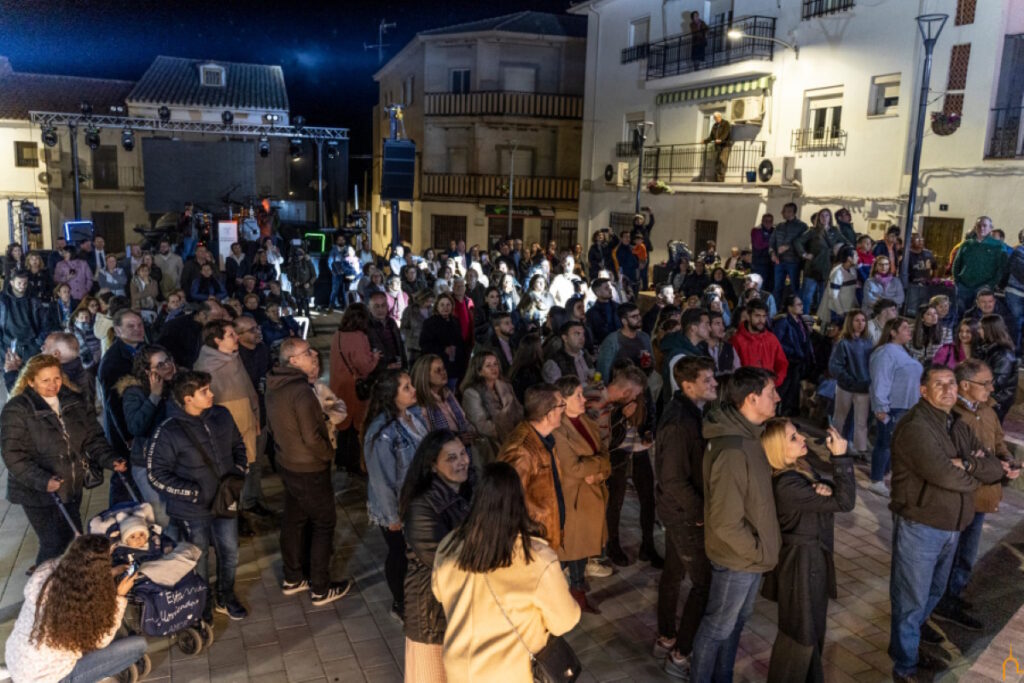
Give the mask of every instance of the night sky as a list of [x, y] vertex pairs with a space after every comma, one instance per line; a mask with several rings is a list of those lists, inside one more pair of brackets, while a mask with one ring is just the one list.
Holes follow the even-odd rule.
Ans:
[[385, 63], [419, 31], [528, 9], [562, 13], [569, 5], [568, 0], [445, 0], [441, 2], [386, 0], [332, 3], [301, 0], [225, 2], [186, 0], [145, 1], [104, 0], [100, 1], [0, 0], [0, 55], [8, 56], [15, 71], [137, 80], [157, 55], [282, 65], [292, 113], [305, 115], [307, 123], [350, 128], [352, 155], [371, 152], [372, 109], [378, 96], [372, 75], [378, 67], [377, 50], [365, 51], [362, 45], [377, 43], [377, 26], [382, 18], [399, 25], [385, 36]]

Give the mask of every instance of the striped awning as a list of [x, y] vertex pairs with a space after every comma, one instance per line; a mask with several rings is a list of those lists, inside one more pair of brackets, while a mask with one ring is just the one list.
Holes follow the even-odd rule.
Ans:
[[775, 77], [768, 75], [763, 77], [741, 79], [729, 82], [702, 86], [678, 90], [659, 94], [656, 98], [656, 105], [662, 105], [732, 97], [748, 93], [758, 93], [763, 90], [770, 88]]

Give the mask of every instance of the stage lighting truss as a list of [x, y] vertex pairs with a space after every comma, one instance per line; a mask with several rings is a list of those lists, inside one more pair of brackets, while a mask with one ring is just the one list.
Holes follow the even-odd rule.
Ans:
[[326, 155], [329, 160], [333, 160], [337, 158], [339, 154], [339, 145], [337, 141], [332, 140], [327, 142], [326, 147]]
[[59, 141], [57, 130], [52, 126], [46, 126], [42, 132], [42, 142], [48, 147], [55, 147]]
[[290, 140], [339, 141], [349, 139], [349, 130], [345, 128], [279, 126], [258, 124], [236, 124], [226, 127], [221, 123], [194, 121], [163, 121], [150, 117], [86, 116], [76, 113], [46, 112], [31, 111], [30, 117], [31, 122], [43, 129], [72, 125], [97, 129], [112, 129], [120, 131], [128, 127], [135, 133], [154, 131], [177, 133], [202, 133], [223, 135], [226, 130], [234, 136], [257, 138], [285, 138]]
[[166, 106], [161, 106], [158, 110], [158, 116], [161, 122], [166, 122], [170, 121], [171, 115], [170, 109]]
[[232, 125], [234, 118], [233, 114], [230, 110], [226, 110], [221, 114], [221, 119], [224, 125], [224, 126], [228, 126]]
[[121, 136], [121, 143], [123, 148], [126, 152], [130, 152], [134, 149], [135, 143], [134, 133], [131, 129], [127, 127], [123, 129]]
[[290, 140], [289, 149], [289, 153], [293, 160], [301, 158], [303, 151], [302, 144], [303, 140], [300, 138], [294, 138]]
[[85, 143], [91, 150], [95, 150], [101, 145], [101, 140], [99, 131], [96, 127], [90, 126], [85, 133]]
[[269, 140], [265, 135], [259, 139], [258, 146], [259, 157], [265, 158], [269, 155], [270, 151], [270, 145]]

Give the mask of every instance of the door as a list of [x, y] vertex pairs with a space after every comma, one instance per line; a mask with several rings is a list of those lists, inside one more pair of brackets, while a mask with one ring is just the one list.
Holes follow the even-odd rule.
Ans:
[[93, 189], [118, 189], [117, 146], [105, 145], [97, 148], [92, 152], [93, 168]]
[[411, 247], [412, 243], [412, 213], [409, 211], [399, 211], [399, 231], [401, 241]]
[[944, 273], [947, 266], [949, 255], [952, 249], [962, 240], [964, 232], [964, 219], [960, 218], [930, 217], [922, 217], [922, 235], [926, 248], [932, 252], [938, 267], [935, 272]]
[[94, 226], [95, 235], [105, 237], [105, 252], [109, 254], [125, 252], [124, 212], [92, 212], [91, 216]]
[[432, 243], [435, 249], [443, 250], [446, 255], [452, 242], [466, 239], [467, 220], [465, 216], [439, 215], [432, 215]]
[[717, 242], [718, 221], [700, 220], [695, 220], [695, 237], [693, 245], [693, 249], [695, 256], [705, 250], [708, 241], [712, 241]]
[[533, 66], [501, 66], [502, 90], [509, 92], [520, 92], [533, 93], [536, 89], [536, 81], [537, 69]]
[[[508, 235], [508, 222], [506, 217], [495, 217], [493, 216], [488, 218], [488, 244], [493, 245], [497, 242], [505, 239]], [[521, 218], [513, 218], [511, 236], [516, 239], [523, 239], [524, 233], [524, 220]]]

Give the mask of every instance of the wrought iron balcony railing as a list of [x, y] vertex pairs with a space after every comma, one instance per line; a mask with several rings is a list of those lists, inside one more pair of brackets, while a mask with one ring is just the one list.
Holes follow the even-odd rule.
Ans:
[[824, 16], [852, 9], [855, 4], [854, 0], [803, 0], [802, 17], [805, 20], [820, 16]]
[[791, 149], [798, 152], [811, 151], [845, 151], [848, 133], [843, 129], [831, 128], [814, 128], [793, 130], [791, 134]]
[[[421, 194], [426, 197], [481, 198], [508, 198], [508, 175], [456, 174], [445, 174], [425, 173], [422, 177], [422, 187]], [[515, 200], [557, 200], [574, 201], [579, 199], [579, 178], [516, 176], [514, 182], [513, 193]]]
[[[644, 178], [661, 180], [670, 183], [690, 182], [714, 179], [717, 153], [714, 144], [694, 143], [644, 147]], [[738, 141], [733, 144], [728, 161], [725, 182], [737, 183], [746, 181], [746, 172], [755, 170], [765, 153], [765, 141]]]
[[485, 91], [464, 93], [426, 93], [425, 98], [425, 116], [470, 116], [493, 115], [564, 119], [581, 119], [583, 114], [583, 97], [573, 95], [501, 91]]
[[1024, 157], [1024, 113], [1024, 107], [1012, 107], [1010, 108], [999, 108], [991, 110], [990, 136], [987, 154], [988, 158], [1013, 158]]
[[[694, 33], [674, 36], [650, 44], [648, 53], [646, 79], [650, 80], [690, 73], [698, 70], [713, 68], [749, 60], [759, 60], [772, 61], [776, 44], [767, 38], [774, 38], [776, 21], [775, 17], [759, 16], [748, 16], [729, 23], [722, 23], [709, 26], [703, 43]], [[727, 33], [732, 30], [740, 31], [744, 36], [737, 40], [728, 39]]]

